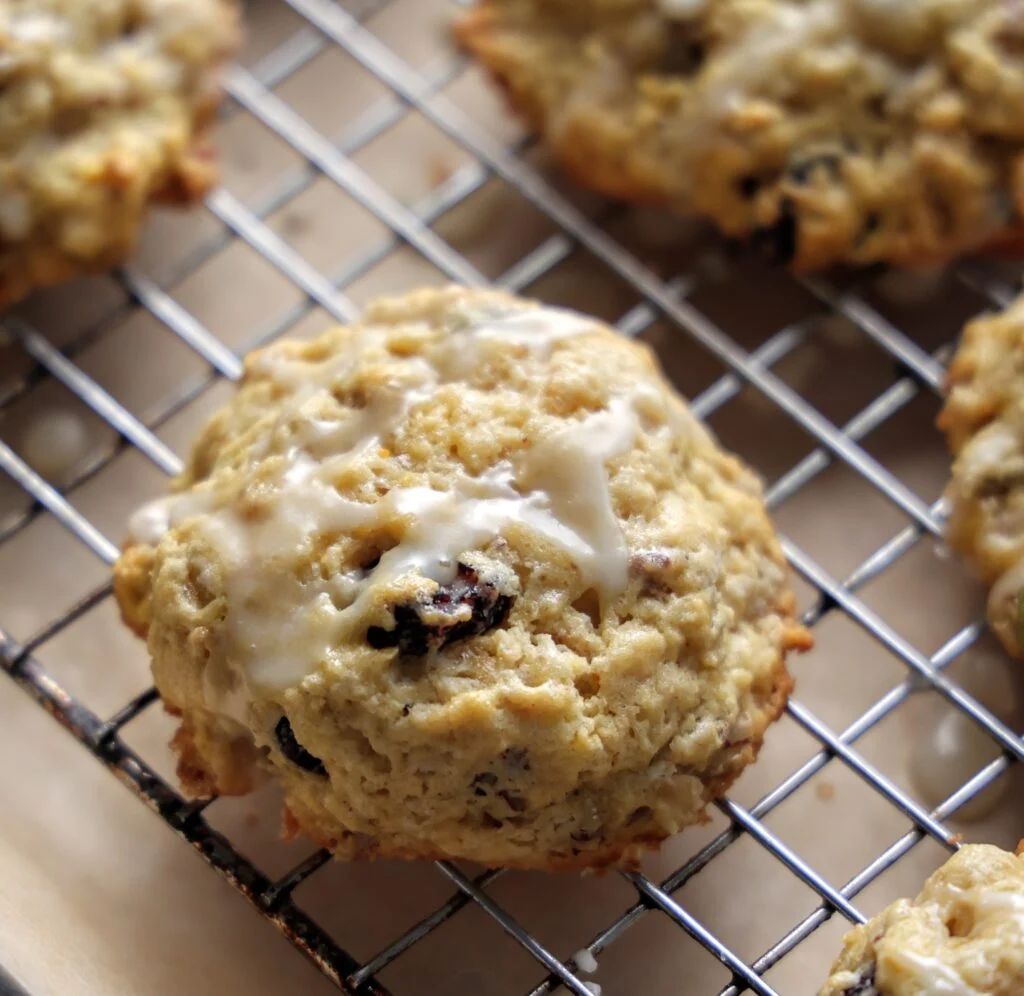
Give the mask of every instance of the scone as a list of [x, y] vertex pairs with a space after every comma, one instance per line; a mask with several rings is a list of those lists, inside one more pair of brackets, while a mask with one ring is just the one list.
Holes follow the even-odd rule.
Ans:
[[950, 505], [948, 536], [950, 543], [965, 556], [983, 582], [990, 587], [987, 618], [1009, 653], [1024, 657], [1024, 297], [1000, 314], [985, 316], [969, 324], [949, 369], [948, 398], [939, 420], [955, 456], [948, 494]]
[[1024, 858], [989, 845], [965, 845], [928, 879], [915, 901], [900, 899], [870, 921], [854, 929], [845, 937], [843, 950], [819, 996], [1020, 996], [1024, 991]]
[[205, 134], [217, 101], [217, 71], [236, 45], [237, 14], [232, 0], [4, 0], [0, 5], [0, 309], [37, 287], [115, 265], [131, 250], [147, 203], [157, 200], [184, 202], [200, 197], [214, 177]]
[[751, 240], [779, 260], [804, 270], [842, 263], [934, 264], [976, 249], [1021, 243], [1024, 206], [1024, 23], [1016, 4], [1005, 0], [482, 0], [456, 24], [457, 37], [492, 71], [516, 107], [545, 138], [556, 156], [579, 181], [615, 198], [667, 205], [683, 214], [708, 217], [730, 236]]
[[649, 352], [589, 318], [491, 292], [450, 287], [376, 302], [360, 322], [305, 342], [284, 342], [251, 355], [241, 390], [204, 430], [172, 495], [140, 510], [116, 570], [116, 592], [127, 623], [147, 636], [157, 688], [182, 725], [176, 738], [182, 780], [192, 792], [242, 792], [262, 770], [277, 776], [287, 800], [286, 821], [344, 857], [465, 858], [491, 865], [551, 868], [629, 863], [643, 850], [696, 820], [755, 757], [791, 686], [783, 657], [809, 637], [794, 621], [787, 572], [754, 475], [718, 448], [664, 380]]

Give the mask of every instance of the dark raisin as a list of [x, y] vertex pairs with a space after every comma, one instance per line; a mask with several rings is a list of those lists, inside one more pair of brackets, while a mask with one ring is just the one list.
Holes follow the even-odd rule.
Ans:
[[1024, 471], [1007, 468], [1001, 468], [995, 472], [982, 478], [973, 491], [978, 499], [990, 498], [1002, 498], [1011, 492], [1019, 488], [1024, 482]]
[[798, 224], [794, 204], [790, 199], [785, 198], [781, 202], [779, 216], [772, 225], [756, 229], [751, 238], [752, 249], [771, 262], [781, 264], [789, 264], [797, 254], [798, 240]]
[[753, 199], [761, 189], [762, 185], [761, 179], [755, 176], [749, 175], [740, 178], [737, 182], [737, 187], [741, 196], [747, 200]]
[[475, 775], [471, 783], [471, 787], [475, 796], [484, 796], [488, 794], [488, 790], [496, 784], [498, 779], [496, 774], [492, 772], [482, 772]]
[[570, 838], [575, 841], [581, 843], [592, 841], [594, 835], [593, 832], [582, 829], [577, 829], [570, 832]]
[[657, 74], [690, 76], [696, 73], [704, 63], [706, 56], [705, 45], [699, 41], [686, 37], [683, 28], [670, 33], [668, 44], [655, 70]]
[[274, 732], [281, 751], [287, 759], [300, 768], [314, 774], [326, 777], [327, 773], [323, 762], [305, 749], [297, 740], [288, 718], [283, 715], [276, 725]]
[[501, 820], [497, 819], [485, 811], [482, 815], [482, 822], [485, 827], [493, 829], [499, 828], [503, 825]]
[[875, 979], [875, 966], [873, 963], [861, 978], [850, 987], [844, 990], [841, 996], [880, 996], [879, 992], [874, 985]]
[[641, 806], [634, 810], [629, 816], [627, 820], [627, 825], [631, 826], [641, 822], [645, 822], [653, 816], [653, 810], [647, 806]]
[[411, 712], [412, 706], [410, 703], [407, 703], [402, 706], [401, 715], [406, 718]]
[[[502, 624], [510, 612], [514, 599], [512, 595], [502, 592], [494, 582], [482, 580], [474, 569], [459, 562], [455, 581], [440, 588], [428, 601], [395, 606], [393, 610], [394, 629], [371, 626], [367, 632], [367, 641], [375, 650], [396, 647], [402, 655], [421, 656], [433, 649], [441, 649], [455, 642], [484, 633]], [[457, 616], [463, 606], [469, 606], [471, 613], [470, 619], [458, 621]], [[430, 623], [422, 618], [429, 613]]]
[[857, 238], [858, 245], [862, 244], [879, 230], [882, 220], [880, 215], [874, 212], [869, 212], [865, 217]]

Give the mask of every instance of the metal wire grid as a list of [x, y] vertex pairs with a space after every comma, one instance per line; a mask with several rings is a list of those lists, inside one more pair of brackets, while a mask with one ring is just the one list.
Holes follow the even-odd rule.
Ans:
[[[944, 674], [945, 668], [979, 637], [980, 621], [962, 628], [931, 658], [912, 646], [859, 598], [857, 591], [890, 567], [924, 536], [940, 534], [944, 503], [927, 503], [862, 448], [859, 441], [905, 408], [920, 392], [941, 390], [943, 355], [929, 355], [854, 291], [842, 291], [820, 278], [803, 281], [824, 308], [842, 313], [896, 361], [899, 372], [891, 385], [844, 425], [834, 425], [772, 371], [808, 337], [808, 325], [786, 326], [749, 353], [687, 299], [698, 280], [690, 273], [665, 282], [561, 195], [519, 153], [488, 138], [440, 92], [464, 67], [455, 56], [420, 73], [401, 61], [361, 22], [389, 1], [368, 2], [351, 12], [328, 0], [284, 0], [307, 24], [251, 69], [234, 66], [225, 81], [233, 106], [252, 115], [302, 156], [305, 166], [286, 177], [273, 195], [252, 209], [223, 188], [210, 195], [205, 205], [226, 229], [199, 247], [164, 283], [171, 287], [234, 238], [243, 239], [306, 295], [300, 305], [275, 318], [250, 346], [275, 338], [315, 304], [342, 321], [358, 313], [342, 289], [400, 245], [410, 246], [450, 279], [473, 285], [487, 283], [481, 273], [429, 227], [494, 176], [502, 179], [555, 224], [557, 231], [506, 271], [496, 283], [513, 290], [525, 289], [578, 249], [624, 280], [642, 300], [617, 323], [625, 335], [637, 335], [663, 317], [721, 361], [727, 372], [692, 402], [694, 410], [705, 419], [751, 384], [815, 439], [816, 447], [769, 488], [769, 506], [781, 505], [837, 460], [859, 474], [907, 516], [909, 523], [842, 580], [835, 579], [795, 544], [785, 541], [786, 556], [820, 596], [802, 620], [812, 627], [830, 612], [842, 612], [904, 663], [909, 675], [838, 734], [796, 700], [789, 702], [788, 715], [820, 745], [818, 753], [748, 809], [727, 798], [717, 804], [730, 826], [659, 884], [640, 873], [622, 873], [636, 892], [636, 901], [586, 945], [596, 956], [651, 910], [666, 915], [727, 967], [734, 977], [719, 995], [776, 992], [762, 976], [837, 911], [852, 924], [864, 921], [852, 901], [865, 887], [927, 836], [951, 851], [957, 843], [944, 821], [1024, 757], [1024, 744], [1012, 731]], [[0, 526], [0, 544], [20, 531], [37, 515], [47, 511], [107, 565], [118, 549], [66, 496], [109, 464], [123, 447], [134, 447], [167, 475], [180, 470], [180, 460], [153, 432], [219, 378], [238, 379], [240, 358], [156, 282], [129, 265], [117, 275], [129, 298], [61, 352], [25, 321], [10, 319], [4, 324], [36, 366], [0, 397], [0, 408], [10, 405], [44, 375], [57, 379], [116, 430], [119, 443], [90, 462], [59, 492], [0, 441], [0, 467], [33, 499], [30, 509]], [[561, 987], [588, 996], [573, 959], [564, 963], [498, 904], [487, 889], [503, 872], [492, 870], [473, 878], [446, 861], [436, 868], [457, 887], [450, 899], [367, 961], [360, 963], [297, 906], [292, 892], [330, 858], [321, 850], [273, 881], [209, 826], [202, 813], [212, 800], [186, 801], [122, 741], [121, 730], [158, 699], [152, 687], [104, 720], [69, 695], [34, 657], [36, 651], [111, 593], [106, 583], [21, 644], [0, 630], [3, 669], [313, 960], [338, 987], [353, 993], [386, 993], [376, 974], [468, 904], [476, 903], [548, 971], [531, 993], [536, 996]], [[910, 821], [911, 828], [849, 881], [834, 886], [768, 829], [763, 819], [814, 775], [837, 758]], [[932, 689], [975, 720], [999, 746], [1002, 753], [929, 813], [858, 753], [854, 744], [918, 689]], [[752, 962], [745, 962], [672, 896], [743, 834], [754, 840], [820, 897], [821, 904]], [[207, 376], [188, 385], [145, 425], [74, 363], [76, 353], [141, 305], [210, 364]], [[323, 275], [276, 234], [263, 220], [321, 176], [327, 177], [385, 224], [391, 233], [339, 273]], [[407, 209], [348, 158], [413, 109], [474, 157], [422, 203]], [[276, 94], [272, 88], [334, 44], [389, 88], [392, 97], [370, 108], [338, 142], [321, 135]], [[1013, 290], [982, 267], [965, 264], [956, 276], [994, 305], [1007, 304]]]

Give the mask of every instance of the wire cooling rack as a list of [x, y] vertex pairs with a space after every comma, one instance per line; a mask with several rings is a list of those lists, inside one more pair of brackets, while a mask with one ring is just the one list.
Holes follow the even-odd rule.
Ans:
[[[431, 277], [554, 297], [557, 272], [587, 273], [595, 304], [629, 303], [614, 316], [622, 333], [654, 341], [669, 369], [695, 396], [692, 407], [734, 443], [783, 426], [805, 442], [792, 463], [769, 468], [768, 502], [780, 517], [830, 471], [839, 469], [898, 525], [840, 577], [794, 541], [785, 540], [786, 553], [803, 584], [803, 621], [817, 632], [838, 616], [866, 637], [866, 653], [890, 656], [902, 669], [883, 694], [838, 732], [798, 697], [788, 705], [788, 719], [815, 744], [810, 756], [747, 806], [730, 796], [716, 804], [724, 826], [666, 875], [621, 873], [633, 897], [615, 918], [579, 945], [600, 956], [643, 921], [658, 915], [694, 940], [727, 969], [720, 995], [777, 993], [770, 971], [835, 915], [852, 924], [864, 921], [856, 897], [926, 838], [951, 851], [959, 840], [948, 822], [1024, 758], [1022, 739], [954, 680], [947, 669], [977, 641], [984, 628], [976, 617], [956, 626], [930, 651], [904, 636], [864, 592], [942, 532], [943, 500], [924, 498], [871, 441], [883, 428], [907, 419], [922, 398], [938, 404], [947, 352], [961, 324], [958, 309], [932, 311], [926, 347], [873, 297], [874, 273], [848, 280], [798, 279], [740, 257], [730, 262], [743, 272], [721, 275], [722, 254], [644, 251], [627, 225], [630, 213], [561, 188], [530, 142], [500, 136], [457, 100], [461, 80], [471, 92], [482, 85], [455, 52], [395, 48], [378, 25], [416, 17], [417, 0], [336, 3], [331, 0], [268, 0], [250, 5], [251, 16], [272, 14], [277, 32], [258, 38], [263, 50], [228, 71], [225, 133], [236, 120], [256, 122], [289, 153], [269, 192], [247, 198], [226, 185], [208, 196], [205, 207], [212, 219], [175, 265], [154, 273], [138, 261], [116, 273], [121, 298], [57, 348], [48, 330], [20, 315], [4, 321], [25, 371], [0, 382], [0, 414], [51, 379], [61, 384], [113, 429], [115, 440], [56, 486], [40, 475], [9, 441], [0, 440], [0, 465], [26, 500], [0, 519], [0, 551], [41, 516], [51, 516], [106, 566], [117, 557], [115, 541], [77, 507], [75, 494], [130, 448], [168, 475], [178, 472], [182, 461], [156, 431], [219, 381], [239, 378], [243, 350], [286, 332], [316, 307], [343, 322], [359, 312], [350, 290], [397, 252], [428, 268]], [[564, 988], [581, 996], [592, 992], [575, 957], [557, 953], [495, 898], [494, 885], [515, 873], [469, 871], [444, 861], [435, 870], [455, 887], [449, 898], [369, 957], [357, 958], [303, 909], [294, 892], [329, 861], [319, 850], [282, 876], [269, 876], [212, 827], [207, 813], [217, 800], [187, 801], [125, 742], [125, 732], [158, 698], [148, 689], [109, 715], [100, 715], [68, 693], [39, 660], [39, 651], [111, 595], [105, 581], [63, 613], [20, 639], [0, 629], [4, 671], [238, 890], [339, 988], [352, 993], [387, 993], [379, 975], [470, 906], [492, 919], [536, 961], [535, 995]], [[839, 764], [900, 818], [905, 830], [854, 875], [833, 883], [771, 827], [770, 816], [821, 772]], [[992, 759], [931, 809], [857, 745], [912, 697], [924, 691], [942, 698], [983, 729], [994, 745]], [[793, 923], [773, 921], [774, 943], [749, 955], [688, 904], [684, 888], [741, 841], [751, 842], [810, 891], [812, 909]], [[202, 372], [141, 417], [77, 362], [82, 353], [134, 313], [147, 314], [202, 359]], [[229, 342], [190, 309], [183, 285], [232, 243], [244, 243], [298, 290], [295, 301], [244, 339]], [[837, 314], [873, 357], [873, 394], [838, 420], [826, 413], [814, 384], [801, 383], [788, 365]], [[313, 261], [275, 220], [297, 198], [322, 182], [332, 185], [374, 220], [377, 232], [340, 266]], [[481, 264], [460, 248], [445, 221], [493, 182], [541, 222], [542, 236], [519, 258]], [[439, 166], [428, 193], [410, 203], [359, 159], [363, 151], [413, 117], [456, 150]], [[367, 91], [341, 135], [327, 133], [287, 96], [289, 82], [317, 62], [341, 56]], [[1019, 275], [1012, 266], [965, 264], [944, 278], [968, 312], [1008, 303]], [[747, 307], [766, 326], [753, 343], [730, 309], [732, 300], [760, 296], [799, 302], [787, 309]], [[343, 100], [353, 78], [338, 72], [317, 106]], [[721, 415], [742, 401], [751, 406], [734, 438]], [[716, 371], [698, 393], [686, 382], [691, 366]], [[249, 287], [225, 286], [222, 294], [248, 293]]]

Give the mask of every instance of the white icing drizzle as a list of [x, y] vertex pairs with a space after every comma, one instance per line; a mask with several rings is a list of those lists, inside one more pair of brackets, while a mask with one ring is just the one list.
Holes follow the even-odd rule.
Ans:
[[[626, 586], [629, 552], [612, 508], [605, 463], [632, 447], [640, 427], [635, 406], [654, 402], [652, 389], [612, 399], [607, 407], [542, 439], [512, 464], [501, 465], [478, 477], [459, 476], [446, 491], [422, 487], [396, 488], [372, 504], [340, 496], [333, 482], [359, 454], [378, 444], [414, 406], [428, 399], [442, 384], [461, 379], [483, 359], [487, 350], [511, 342], [538, 356], [549, 356], [559, 340], [592, 330], [594, 322], [558, 308], [477, 312], [467, 308], [445, 339], [424, 351], [427, 358], [408, 359], [392, 381], [375, 389], [364, 408], [336, 421], [301, 415], [305, 405], [315, 406], [317, 395], [329, 390], [365, 350], [385, 345], [388, 329], [371, 324], [358, 330], [349, 350], [327, 362], [312, 362], [271, 353], [256, 358], [254, 370], [291, 393], [271, 435], [286, 427], [292, 434], [268, 506], [243, 517], [231, 502], [218, 507], [213, 487], [204, 486], [148, 504], [132, 517], [130, 529], [134, 540], [155, 545], [167, 531], [190, 519], [218, 554], [228, 603], [229, 671], [207, 682], [208, 705], [241, 719], [252, 687], [284, 687], [297, 683], [326, 662], [347, 634], [363, 626], [373, 593], [411, 573], [445, 584], [454, 578], [460, 554], [484, 547], [514, 529], [526, 529], [562, 548], [606, 604]], [[295, 557], [323, 535], [384, 527], [401, 537], [370, 572], [298, 579], [294, 574]]]
[[603, 600], [619, 593], [626, 585], [628, 558], [625, 540], [611, 506], [605, 462], [627, 451], [634, 443], [639, 427], [632, 397], [614, 399], [606, 410], [592, 414], [578, 424], [565, 428], [542, 440], [527, 453], [517, 479], [523, 486], [537, 489], [546, 496], [555, 515], [585, 541], [589, 549], [588, 555], [576, 561], [585, 575], [589, 575]]
[[[198, 520], [207, 540], [216, 548], [227, 569], [227, 595], [232, 611], [229, 621], [235, 647], [240, 651], [242, 677], [259, 686], [283, 687], [297, 682], [326, 659], [351, 628], [358, 628], [372, 593], [413, 572], [442, 584], [454, 579], [458, 555], [485, 546], [517, 524], [563, 548], [606, 602], [625, 586], [628, 563], [626, 544], [611, 508], [604, 462], [627, 449], [635, 437], [637, 423], [630, 399], [615, 399], [607, 411], [596, 413], [540, 443], [522, 463], [530, 468], [527, 476], [506, 464], [479, 478], [461, 477], [446, 492], [424, 487], [395, 489], [373, 504], [342, 498], [328, 481], [352, 457], [350, 452], [320, 463], [300, 454], [280, 481], [271, 514], [254, 522], [242, 519], [230, 508], [217, 510]], [[291, 573], [294, 554], [321, 533], [369, 529], [397, 519], [407, 522], [401, 541], [386, 553], [368, 576], [300, 582]]]
[[979, 890], [975, 903], [975, 912], [978, 917], [995, 917], [1004, 925], [1012, 923], [1019, 935], [1024, 938], [1024, 897], [1018, 893], [991, 889]]
[[549, 359], [557, 342], [594, 330], [594, 321], [567, 309], [553, 308], [503, 310], [466, 305], [454, 309], [450, 321], [451, 334], [432, 349], [431, 357], [444, 379], [449, 381], [463, 379], [482, 363], [489, 349], [510, 344], [525, 347], [531, 356], [543, 359]]
[[16, 41], [27, 44], [53, 43], [66, 40], [71, 35], [70, 26], [66, 18], [50, 13], [39, 11], [11, 15], [6, 25], [11, 37]]
[[170, 529], [181, 524], [187, 519], [206, 513], [214, 507], [216, 497], [210, 489], [199, 489], [155, 499], [143, 505], [134, 512], [129, 521], [128, 531], [132, 542], [156, 545]]
[[939, 959], [914, 952], [908, 949], [902, 949], [891, 952], [889, 956], [892, 961], [898, 964], [909, 979], [920, 983], [923, 992], [928, 992], [932, 996], [981, 996], [975, 988], [966, 984], [960, 974]]
[[410, 523], [402, 541], [383, 556], [370, 577], [374, 586], [383, 586], [408, 573], [416, 573], [443, 584], [455, 579], [457, 555], [492, 542], [512, 524], [519, 523], [561, 546], [579, 561], [591, 554], [592, 549], [582, 537], [554, 515], [543, 493], [521, 495], [512, 485], [512, 475], [508, 467], [500, 468], [479, 478], [460, 478], [451, 491], [438, 491], [427, 488], [399, 489], [391, 492], [379, 505], [393, 510], [393, 514], [408, 518]]

